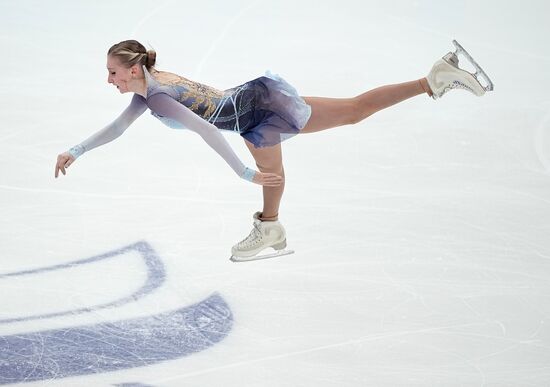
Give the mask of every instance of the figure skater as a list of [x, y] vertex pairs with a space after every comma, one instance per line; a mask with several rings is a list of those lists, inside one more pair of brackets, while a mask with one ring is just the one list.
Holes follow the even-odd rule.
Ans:
[[[455, 40], [456, 52], [450, 52], [434, 65], [427, 77], [403, 83], [383, 86], [349, 98], [301, 97], [293, 87], [282, 78], [268, 71], [266, 75], [224, 91], [192, 81], [174, 73], [155, 69], [156, 51], [147, 49], [136, 40], [127, 40], [111, 46], [107, 55], [108, 83], [113, 84], [121, 94], [134, 92], [130, 105], [111, 123], [84, 141], [58, 156], [55, 168], [55, 177], [62, 173], [83, 153], [118, 138], [148, 107], [153, 115], [171, 128], [186, 128], [199, 134], [227, 163], [240, 178], [263, 186], [263, 209], [253, 214], [253, 228], [250, 234], [232, 248], [232, 261], [252, 260], [290, 253], [286, 248], [286, 231], [278, 220], [279, 208], [285, 185], [281, 142], [299, 133], [311, 133], [345, 125], [355, 124], [381, 110], [418, 95], [425, 94], [437, 100], [451, 89], [466, 89], [479, 97], [493, 88], [491, 81], [465, 50]], [[254, 158], [258, 170], [250, 169], [243, 164], [220, 132], [220, 129], [236, 132], [240, 135]], [[458, 54], [463, 54], [476, 68], [476, 73], [472, 74], [458, 67]], [[269, 247], [273, 248], [275, 253], [258, 256], [260, 252]], [[478, 76], [483, 77], [488, 86], [481, 86]]]

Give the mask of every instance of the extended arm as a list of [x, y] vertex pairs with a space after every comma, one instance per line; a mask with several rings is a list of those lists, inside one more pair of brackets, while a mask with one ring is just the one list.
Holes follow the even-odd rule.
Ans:
[[199, 134], [209, 146], [215, 150], [229, 165], [235, 172], [239, 176], [247, 180], [257, 182], [253, 179], [258, 173], [246, 167], [238, 157], [223, 136], [216, 127], [200, 117], [188, 108], [175, 100], [167, 94], [159, 93], [148, 98], [147, 103], [150, 109], [160, 115], [178, 121], [187, 128]]
[[71, 148], [68, 152], [76, 159], [85, 152], [114, 140], [120, 136], [147, 108], [144, 98], [136, 94], [132, 98], [130, 105], [111, 123], [81, 143]]
[[65, 176], [66, 172], [65, 169], [69, 167], [75, 160], [85, 152], [111, 141], [115, 139], [121, 135], [147, 108], [144, 98], [136, 94], [134, 95], [130, 104], [121, 114], [116, 120], [81, 143], [74, 146], [68, 151], [58, 155], [55, 170], [55, 177], [57, 178], [60, 170]]

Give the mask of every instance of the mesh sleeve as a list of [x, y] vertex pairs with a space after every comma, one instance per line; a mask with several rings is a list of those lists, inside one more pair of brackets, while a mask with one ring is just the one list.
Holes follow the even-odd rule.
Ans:
[[137, 94], [134, 94], [130, 104], [114, 121], [79, 144], [72, 147], [69, 152], [73, 157], [77, 158], [85, 152], [114, 140], [120, 136], [147, 108], [147, 104], [145, 103], [145, 99]]
[[209, 146], [217, 152], [241, 178], [251, 181], [255, 172], [245, 166], [235, 153], [221, 133], [218, 128], [203, 119], [188, 108], [175, 100], [168, 95], [163, 93], [159, 93], [152, 96], [147, 99], [147, 104], [152, 111], [162, 116], [178, 122], [187, 128], [199, 134]]

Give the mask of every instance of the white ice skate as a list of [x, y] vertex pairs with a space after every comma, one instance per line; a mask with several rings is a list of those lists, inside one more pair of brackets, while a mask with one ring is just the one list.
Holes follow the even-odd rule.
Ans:
[[[435, 99], [440, 98], [448, 91], [454, 89], [462, 89], [467, 90], [478, 96], [484, 95], [486, 91], [493, 91], [493, 84], [487, 75], [483, 70], [464, 48], [455, 40], [452, 41], [457, 50], [454, 52], [450, 52], [440, 60], [436, 62], [427, 77], [428, 84], [433, 93], [432, 98]], [[458, 55], [462, 55], [475, 67], [476, 72], [473, 74], [459, 67], [459, 62]], [[484, 87], [480, 82], [480, 77], [488, 84]]]
[[[254, 226], [249, 236], [240, 242], [233, 246], [232, 251], [231, 261], [236, 262], [243, 262], [271, 258], [291, 254], [295, 251], [286, 249], [286, 235], [283, 225], [278, 221], [260, 221], [260, 212], [256, 212], [253, 217], [254, 219]], [[259, 255], [260, 252], [268, 248], [273, 248], [275, 252]]]

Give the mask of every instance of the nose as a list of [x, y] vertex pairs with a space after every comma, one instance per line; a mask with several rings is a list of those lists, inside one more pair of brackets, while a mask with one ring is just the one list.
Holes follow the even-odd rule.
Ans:
[[107, 83], [108, 82], [109, 83], [113, 83], [112, 79], [110, 75], [108, 75]]

